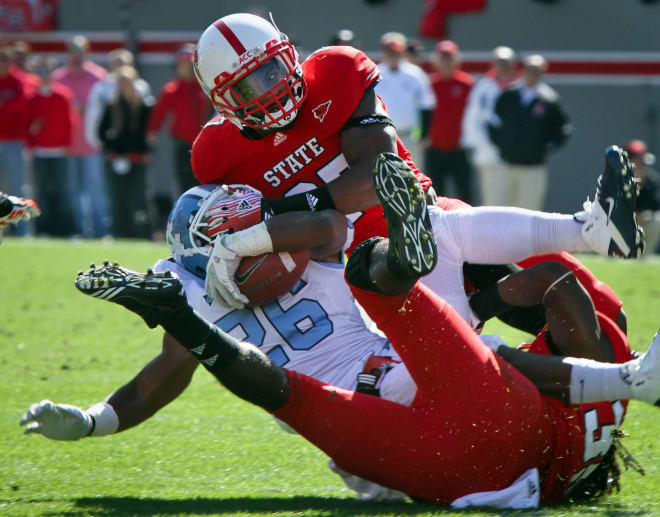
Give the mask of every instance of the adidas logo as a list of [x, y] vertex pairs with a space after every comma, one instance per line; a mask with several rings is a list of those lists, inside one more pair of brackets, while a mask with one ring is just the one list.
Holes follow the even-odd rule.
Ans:
[[250, 210], [254, 207], [246, 200], [242, 200], [237, 209], [237, 212], [241, 212], [249, 210]]
[[274, 136], [273, 143], [274, 147], [279, 145], [287, 139], [288, 137], [287, 135], [281, 132], [276, 132]]
[[190, 349], [191, 352], [196, 355], [202, 355], [203, 352], [205, 348], [205, 343], [203, 343], [197, 347]]
[[311, 211], [314, 211], [316, 206], [318, 202], [318, 198], [313, 195], [309, 193], [306, 194], [306, 199], [310, 208]]
[[202, 360], [203, 363], [209, 366], [213, 366], [218, 358], [219, 356], [219, 354], [217, 354], [205, 360]]

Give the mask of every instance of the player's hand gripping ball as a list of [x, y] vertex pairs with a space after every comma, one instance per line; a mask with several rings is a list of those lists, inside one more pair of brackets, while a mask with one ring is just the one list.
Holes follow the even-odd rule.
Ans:
[[[218, 304], [232, 308], [243, 308], [246, 304], [252, 306], [261, 305], [285, 294], [295, 286], [310, 260], [310, 252], [306, 250], [284, 253], [267, 253], [254, 256], [240, 256], [224, 245], [225, 239], [216, 239], [207, 270], [207, 292]], [[261, 223], [263, 215], [267, 210], [260, 192], [242, 185], [222, 186], [226, 195], [206, 211], [208, 218], [208, 237], [226, 236]]]

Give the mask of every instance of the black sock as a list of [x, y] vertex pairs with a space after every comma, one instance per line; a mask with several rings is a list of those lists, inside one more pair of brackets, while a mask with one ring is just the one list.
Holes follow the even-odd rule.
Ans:
[[232, 363], [240, 353], [240, 343], [214, 325], [206, 321], [190, 307], [186, 307], [173, 313], [161, 326], [194, 355], [199, 362], [214, 375], [220, 370]]
[[383, 293], [372, 281], [369, 274], [370, 262], [371, 253], [375, 245], [383, 239], [382, 237], [374, 237], [364, 241], [355, 248], [351, 254], [346, 265], [346, 272], [345, 274], [347, 282], [361, 289]]

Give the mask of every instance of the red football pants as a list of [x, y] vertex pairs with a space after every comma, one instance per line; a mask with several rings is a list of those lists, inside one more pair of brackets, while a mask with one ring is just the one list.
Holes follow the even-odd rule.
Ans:
[[274, 414], [330, 456], [341, 469], [383, 485], [429, 501], [448, 503], [468, 493], [505, 488], [529, 468], [537, 467], [543, 472], [553, 452], [553, 428], [537, 390], [529, 380], [485, 346], [464, 320], [440, 297], [418, 282], [408, 295], [386, 296], [350, 286], [357, 300], [385, 334], [401, 357], [418, 387], [417, 396], [410, 407], [330, 386], [296, 372], [289, 372], [291, 390], [288, 402]]

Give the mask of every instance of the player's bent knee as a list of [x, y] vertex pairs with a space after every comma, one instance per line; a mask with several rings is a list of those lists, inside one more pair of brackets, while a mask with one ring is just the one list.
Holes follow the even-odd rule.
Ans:
[[529, 270], [534, 272], [534, 277], [548, 290], [554, 283], [563, 278], [575, 277], [574, 276], [570, 269], [564, 265], [558, 262], [549, 261], [547, 262], [541, 263], [529, 269]]

